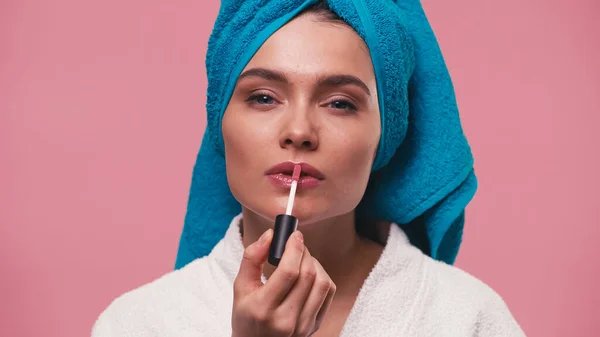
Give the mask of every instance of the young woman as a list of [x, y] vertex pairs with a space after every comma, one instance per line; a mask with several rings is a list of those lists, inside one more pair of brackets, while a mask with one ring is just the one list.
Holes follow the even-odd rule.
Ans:
[[[355, 212], [368, 186], [382, 137], [379, 91], [373, 62], [369, 48], [361, 36], [325, 4], [319, 3], [304, 10], [266, 39], [239, 75], [221, 121], [228, 187], [241, 206], [241, 214], [233, 218], [225, 235], [208, 255], [194, 260], [186, 266], [117, 299], [101, 314], [93, 329], [93, 337], [158, 336], [231, 336], [235, 337], [302, 336], [524, 336], [502, 299], [486, 285], [461, 270], [432, 258], [413, 245], [402, 227], [388, 221], [359, 221]], [[267, 262], [275, 215], [282, 214], [288, 200], [291, 166], [301, 164], [303, 174], [299, 184], [293, 214], [301, 221], [298, 229], [287, 242], [284, 255], [277, 269]]]

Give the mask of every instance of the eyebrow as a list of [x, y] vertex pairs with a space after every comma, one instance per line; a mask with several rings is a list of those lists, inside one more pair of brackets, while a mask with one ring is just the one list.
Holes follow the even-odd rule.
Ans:
[[[344, 74], [338, 74], [332, 75], [321, 76], [318, 78], [317, 85], [322, 86], [336, 86], [353, 85], [357, 86], [366, 92], [370, 96], [371, 94], [369, 89], [365, 83], [356, 76]], [[252, 68], [242, 73], [238, 78], [238, 82], [246, 78], [255, 77], [261, 78], [270, 81], [280, 82], [286, 84], [290, 83], [287, 77], [284, 73], [278, 71], [261, 68]]]

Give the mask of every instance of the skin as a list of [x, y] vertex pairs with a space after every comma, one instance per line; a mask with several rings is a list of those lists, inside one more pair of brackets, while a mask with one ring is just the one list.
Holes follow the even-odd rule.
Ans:
[[[234, 288], [233, 328], [248, 337], [250, 331], [262, 336], [329, 336], [339, 334], [364, 281], [380, 256], [383, 247], [358, 235], [355, 230], [354, 212], [365, 191], [381, 133], [375, 76], [368, 50], [362, 39], [348, 26], [321, 21], [310, 13], [294, 19], [270, 37], [258, 51], [242, 72], [223, 118], [222, 128], [225, 146], [227, 176], [232, 193], [242, 206], [243, 218], [242, 230], [245, 253]], [[320, 170], [325, 178], [317, 188], [297, 190], [293, 213], [299, 219], [301, 239], [290, 239], [280, 265], [276, 270], [266, 262], [275, 216], [285, 212], [289, 191], [274, 184], [265, 174], [266, 170], [283, 161], [306, 162]], [[320, 79], [341, 75], [350, 76], [362, 83], [322, 83]], [[264, 287], [259, 279], [262, 272], [269, 279]], [[275, 80], [272, 74], [280, 74], [286, 81]], [[256, 241], [264, 234], [265, 241]]]

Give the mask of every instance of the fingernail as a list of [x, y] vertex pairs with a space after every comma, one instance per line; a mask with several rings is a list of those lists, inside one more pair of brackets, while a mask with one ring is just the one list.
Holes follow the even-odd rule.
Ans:
[[295, 239], [296, 239], [302, 243], [303, 243], [303, 235], [300, 231], [296, 230], [293, 234]]
[[259, 239], [259, 242], [262, 244], [266, 243], [270, 236], [272, 232], [272, 229], [270, 228], [265, 232], [263, 233]]

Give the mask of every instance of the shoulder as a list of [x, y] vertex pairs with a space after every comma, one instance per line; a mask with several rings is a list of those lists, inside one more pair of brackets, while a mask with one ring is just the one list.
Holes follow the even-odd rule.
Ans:
[[201, 321], [188, 325], [182, 324], [172, 324], [176, 322], [182, 323], [188, 317], [195, 317], [199, 320], [209, 320], [214, 316], [219, 315], [219, 303], [225, 303], [224, 298], [227, 294], [220, 293], [225, 287], [217, 287], [219, 275], [212, 270], [209, 259], [205, 257], [194, 261], [182, 268], [168, 273], [153, 281], [133, 290], [129, 291], [113, 300], [104, 311], [100, 314], [93, 327], [92, 337], [117, 336], [155, 336], [188, 335], [182, 331], [170, 331], [175, 328], [186, 327], [193, 330], [196, 323], [202, 325]]
[[453, 319], [461, 317], [464, 323], [468, 324], [473, 336], [525, 336], [501, 295], [481, 280], [467, 272], [457, 267], [425, 257], [424, 261], [428, 266], [429, 274], [430, 298], [434, 298], [436, 303], [436, 310], [441, 317], [457, 316]]
[[464, 270], [452, 265], [425, 257], [425, 262], [429, 268], [431, 280], [435, 286], [449, 295], [456, 298], [464, 298], [479, 305], [483, 305], [487, 301], [501, 299], [497, 292], [481, 280]]
[[407, 278], [419, 280], [418, 287], [422, 289], [420, 295], [425, 295], [432, 301], [439, 301], [441, 305], [447, 304], [455, 307], [462, 304], [472, 309], [484, 307], [487, 301], [494, 301], [501, 300], [500, 296], [489, 286], [478, 278], [455, 266], [436, 260], [425, 254], [412, 244], [400, 226], [391, 226], [387, 247], [387, 260], [394, 260], [390, 264], [398, 274]]

